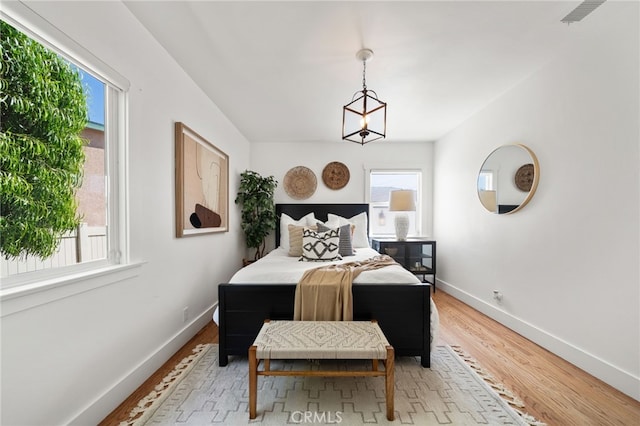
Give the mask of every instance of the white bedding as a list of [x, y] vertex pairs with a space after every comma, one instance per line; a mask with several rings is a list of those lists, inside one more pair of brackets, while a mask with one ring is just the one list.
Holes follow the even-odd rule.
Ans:
[[[372, 248], [357, 248], [355, 256], [345, 256], [342, 261], [326, 262], [317, 262], [299, 261], [297, 257], [289, 256], [287, 249], [277, 248], [269, 253], [258, 261], [243, 268], [232, 277], [229, 283], [246, 284], [266, 284], [271, 283], [290, 284], [297, 284], [306, 270], [323, 266], [334, 263], [338, 264], [364, 260], [380, 254]], [[364, 271], [354, 280], [354, 284], [360, 283], [375, 284], [418, 284], [422, 281], [398, 264], [371, 271]]]
[[[372, 248], [358, 248], [355, 255], [344, 257], [342, 261], [330, 262], [313, 262], [299, 261], [297, 257], [288, 256], [288, 250], [280, 247], [275, 249], [259, 260], [241, 269], [230, 279], [229, 284], [297, 284], [305, 270], [333, 263], [346, 263], [370, 258], [380, 254]], [[359, 283], [374, 284], [421, 284], [421, 280], [398, 264], [370, 271], [363, 271], [354, 281], [354, 286]], [[439, 314], [433, 301], [431, 298], [431, 345], [435, 340], [439, 325]], [[218, 306], [213, 313], [213, 321], [218, 325]]]

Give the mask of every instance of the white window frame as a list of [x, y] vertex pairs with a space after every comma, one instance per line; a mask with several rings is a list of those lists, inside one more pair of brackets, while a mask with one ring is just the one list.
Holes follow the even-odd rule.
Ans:
[[[0, 12], [0, 16], [3, 20], [69, 61], [84, 69], [105, 83], [105, 139], [107, 210], [107, 258], [68, 266], [25, 273], [4, 278], [0, 292], [0, 299], [2, 303], [2, 317], [7, 313], [5, 302], [23, 295], [36, 293], [69, 284], [75, 284], [67, 291], [57, 290], [54, 298], [63, 297], [123, 279], [121, 270], [132, 269], [129, 257], [129, 248], [127, 172], [128, 168], [128, 93], [130, 82], [116, 71], [22, 3], [18, 2], [6, 2]], [[77, 285], [93, 277], [101, 277], [85, 286]], [[29, 303], [21, 303], [17, 310], [28, 307]], [[120, 274], [112, 279], [104, 277], [112, 273]], [[8, 314], [15, 311], [9, 308]], [[41, 304], [42, 300], [33, 303]]]
[[478, 190], [487, 191], [495, 190], [495, 172], [492, 170], [481, 170], [479, 174], [478, 181]]
[[[370, 216], [373, 208], [371, 198], [371, 173], [382, 173], [395, 174], [412, 173], [417, 174], [416, 204], [415, 221], [415, 229], [416, 233], [410, 233], [408, 237], [414, 237], [422, 235], [423, 231], [423, 225], [422, 221], [424, 212], [423, 211], [423, 200], [424, 196], [423, 191], [423, 186], [424, 172], [421, 168], [409, 167], [396, 167], [390, 168], [376, 167], [366, 168], [365, 191], [365, 200], [370, 206], [369, 212]], [[395, 236], [395, 232], [380, 234], [376, 234], [372, 232], [371, 237], [391, 237]], [[377, 219], [374, 217], [370, 217], [370, 222]], [[372, 229], [371, 223], [369, 228]]]

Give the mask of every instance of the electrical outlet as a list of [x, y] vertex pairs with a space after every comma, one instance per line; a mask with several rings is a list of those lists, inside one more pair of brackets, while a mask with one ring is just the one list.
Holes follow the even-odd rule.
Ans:
[[188, 306], [183, 309], [183, 322], [187, 322], [189, 318]]
[[498, 302], [496, 303], [501, 303], [503, 298], [503, 296], [501, 292], [497, 290], [493, 290], [493, 299], [494, 299]]

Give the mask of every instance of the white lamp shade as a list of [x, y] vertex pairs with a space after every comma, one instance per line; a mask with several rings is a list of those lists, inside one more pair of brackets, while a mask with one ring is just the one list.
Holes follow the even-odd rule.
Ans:
[[390, 192], [389, 211], [416, 211], [415, 198], [415, 192], [412, 190], [396, 190]]

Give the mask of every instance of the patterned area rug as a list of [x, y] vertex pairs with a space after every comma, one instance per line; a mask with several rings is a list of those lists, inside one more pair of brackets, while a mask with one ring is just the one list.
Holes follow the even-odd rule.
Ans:
[[[384, 378], [340, 377], [259, 376], [258, 381], [258, 417], [250, 422], [248, 411], [248, 365], [246, 357], [231, 357], [227, 367], [218, 367], [218, 345], [199, 345], [190, 357], [184, 359], [132, 412], [128, 422], [123, 422], [120, 426], [165, 425], [199, 425], [219, 424], [230, 425], [339, 424], [350, 425], [373, 424], [448, 425], [540, 425], [533, 418], [513, 408], [499, 394], [506, 396], [507, 392], [498, 386], [498, 393], [476, 373], [480, 368], [462, 359], [457, 353], [461, 349], [438, 345], [432, 352], [431, 369], [421, 368], [418, 357], [397, 357], [395, 365], [395, 419], [392, 423], [386, 419], [384, 386]], [[370, 369], [370, 362], [325, 360], [295, 361], [273, 361], [271, 369]]]

